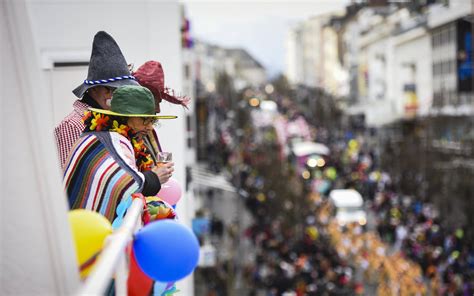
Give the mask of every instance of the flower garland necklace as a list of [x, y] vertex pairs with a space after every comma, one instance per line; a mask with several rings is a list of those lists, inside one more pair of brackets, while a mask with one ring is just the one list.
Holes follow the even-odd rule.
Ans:
[[113, 117], [110, 117], [104, 114], [98, 113], [99, 112], [86, 111], [84, 116], [82, 120], [85, 125], [85, 132], [92, 131], [103, 131], [116, 132], [127, 138], [131, 143], [133, 147], [136, 163], [138, 170], [142, 172], [150, 170], [153, 166], [154, 163], [148, 149], [144, 143], [143, 139], [137, 138], [135, 133], [130, 127], [125, 124], [122, 124]]

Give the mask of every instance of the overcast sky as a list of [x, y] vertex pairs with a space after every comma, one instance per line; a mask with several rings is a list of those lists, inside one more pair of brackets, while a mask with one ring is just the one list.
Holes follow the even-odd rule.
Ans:
[[270, 75], [274, 75], [280, 72], [284, 72], [285, 66], [285, 39], [288, 28], [312, 16], [343, 8], [350, 0], [278, 1], [232, 1], [224, 0], [216, 1], [182, 0], [185, 5], [185, 11], [191, 22], [191, 33], [195, 38], [225, 47], [241, 47], [247, 50], [266, 67]]

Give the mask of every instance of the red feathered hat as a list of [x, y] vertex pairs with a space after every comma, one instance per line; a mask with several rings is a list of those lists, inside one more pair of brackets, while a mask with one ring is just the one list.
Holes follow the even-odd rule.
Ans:
[[187, 108], [190, 98], [184, 96], [180, 96], [176, 95], [174, 91], [170, 89], [165, 87], [164, 78], [164, 72], [161, 63], [156, 61], [148, 61], [138, 68], [136, 72], [133, 72], [133, 75], [140, 85], [145, 87], [149, 89], [153, 94], [156, 101], [161, 101], [158, 99], [163, 99], [171, 103], [175, 104], [179, 104]]

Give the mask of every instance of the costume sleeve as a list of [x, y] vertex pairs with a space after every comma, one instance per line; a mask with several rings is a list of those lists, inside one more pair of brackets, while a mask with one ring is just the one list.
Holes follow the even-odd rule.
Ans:
[[82, 131], [81, 129], [67, 121], [63, 121], [55, 128], [54, 133], [61, 167], [64, 171], [67, 159], [72, 148], [77, 139], [79, 138]]
[[157, 194], [160, 190], [161, 189], [161, 185], [158, 177], [154, 172], [150, 171], [147, 171], [143, 173], [145, 177], [145, 182], [142, 190], [142, 194], [145, 196], [153, 196]]
[[144, 182], [142, 192], [145, 196], [149, 196], [154, 195], [161, 189], [161, 185], [159, 180], [157, 176], [154, 172], [150, 171], [142, 172], [139, 171], [136, 165], [136, 161], [132, 145], [127, 139], [121, 136], [120, 145], [121, 149], [121, 153], [120, 153], [122, 157], [132, 169], [134, 169], [139, 175], [143, 176]]

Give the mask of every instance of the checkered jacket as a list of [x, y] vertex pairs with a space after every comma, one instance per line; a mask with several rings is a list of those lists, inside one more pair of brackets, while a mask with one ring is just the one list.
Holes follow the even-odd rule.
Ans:
[[59, 125], [55, 127], [54, 131], [61, 167], [64, 171], [67, 159], [71, 149], [74, 144], [79, 138], [83, 131], [85, 126], [82, 121], [82, 117], [84, 116], [84, 112], [88, 110], [89, 106], [85, 103], [78, 100], [76, 100], [73, 105], [73, 111], [63, 119]]

